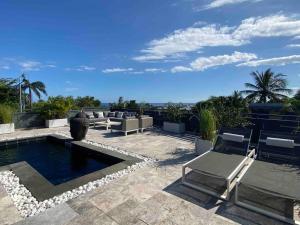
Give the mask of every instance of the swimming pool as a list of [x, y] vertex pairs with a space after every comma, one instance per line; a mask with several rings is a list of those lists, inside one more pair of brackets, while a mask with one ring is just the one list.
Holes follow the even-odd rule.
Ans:
[[49, 135], [47, 136], [12, 140], [0, 142], [0, 170], [12, 170], [19, 178], [21, 183], [39, 200], [47, 199], [64, 192], [75, 188], [85, 184], [91, 181], [96, 180], [116, 172], [141, 161], [141, 160], [134, 157], [109, 150], [82, 142], [74, 141], [63, 136], [55, 135]]

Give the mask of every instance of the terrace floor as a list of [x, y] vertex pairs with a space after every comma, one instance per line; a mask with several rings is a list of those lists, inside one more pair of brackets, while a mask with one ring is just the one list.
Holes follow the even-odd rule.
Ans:
[[[0, 224], [29, 224], [74, 225], [78, 224], [85, 225], [99, 224], [104, 225], [134, 225], [171, 224], [175, 225], [186, 224], [191, 225], [200, 224], [284, 224], [280, 222], [236, 206], [230, 202], [223, 202], [207, 195], [182, 185], [180, 181], [182, 164], [195, 157], [194, 152], [194, 137], [189, 135], [171, 135], [158, 130], [149, 131], [142, 134], [131, 134], [127, 136], [117, 133], [112, 133], [99, 129], [90, 129], [87, 136], [87, 140], [122, 148], [128, 151], [158, 159], [158, 165], [154, 167], [145, 167], [86, 194], [55, 207], [33, 217], [25, 219], [21, 217], [4, 189], [0, 186]], [[18, 131], [8, 135], [2, 135], [0, 139], [29, 136], [59, 132], [68, 133], [69, 128], [59, 128], [55, 129], [38, 129]]]

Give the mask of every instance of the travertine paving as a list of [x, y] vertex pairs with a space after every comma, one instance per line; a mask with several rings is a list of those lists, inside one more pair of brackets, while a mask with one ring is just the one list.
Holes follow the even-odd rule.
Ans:
[[[102, 130], [90, 129], [87, 136], [88, 140], [122, 148], [126, 150], [159, 159], [158, 166], [143, 168], [97, 189], [50, 210], [33, 217], [24, 220], [20, 217], [4, 191], [0, 189], [0, 224], [34, 224], [57, 224], [68, 225], [87, 224], [134, 225], [171, 224], [175, 225], [186, 224], [190, 225], [197, 224], [282, 224], [282, 223], [238, 207], [230, 202], [223, 202], [207, 195], [182, 185], [180, 181], [182, 164], [195, 157], [194, 152], [193, 136], [176, 136], [167, 134], [159, 130], [150, 131], [142, 134], [132, 134], [127, 136]], [[0, 136], [0, 140], [9, 137], [16, 137], [55, 132], [68, 132], [68, 128], [60, 128], [56, 129], [39, 129], [23, 131], [18, 131], [13, 134]], [[61, 219], [57, 219], [60, 215]]]

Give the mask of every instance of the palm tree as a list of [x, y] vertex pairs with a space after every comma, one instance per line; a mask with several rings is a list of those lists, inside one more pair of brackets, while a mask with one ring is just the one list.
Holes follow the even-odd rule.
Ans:
[[32, 108], [32, 91], [39, 99], [41, 98], [41, 94], [47, 95], [46, 88], [44, 83], [40, 81], [30, 82], [25, 76], [25, 74], [22, 74], [22, 88], [24, 92], [28, 89], [29, 91], [28, 95], [28, 99], [30, 107], [31, 110]]
[[245, 83], [245, 86], [250, 89], [241, 91], [241, 93], [246, 94], [246, 98], [251, 101], [255, 101], [255, 100], [260, 103], [273, 102], [280, 102], [284, 99], [288, 98], [287, 94], [291, 94], [292, 90], [287, 88], [287, 80], [283, 77], [287, 76], [280, 73], [279, 74], [275, 74], [270, 70], [272, 69], [269, 69], [265, 71], [260, 73], [257, 71], [250, 74], [254, 79], [254, 84], [250, 83]]

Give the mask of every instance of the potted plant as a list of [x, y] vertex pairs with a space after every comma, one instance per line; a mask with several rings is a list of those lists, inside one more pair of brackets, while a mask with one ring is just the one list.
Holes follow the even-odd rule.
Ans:
[[43, 118], [45, 119], [45, 126], [48, 128], [58, 127], [67, 126], [68, 122], [67, 115], [72, 106], [71, 102], [66, 98], [59, 96], [57, 97], [49, 97], [48, 101], [44, 103], [41, 109], [41, 113]]
[[163, 125], [163, 129], [166, 131], [176, 133], [184, 133], [185, 131], [185, 125], [181, 120], [182, 118], [182, 114], [181, 105], [171, 104], [169, 104], [167, 108], [167, 121], [164, 121]]
[[199, 119], [200, 127], [200, 131], [201, 137], [197, 137], [195, 141], [195, 148], [196, 154], [200, 155], [211, 149], [213, 145], [213, 141], [215, 137], [216, 125], [215, 118], [213, 114], [210, 110], [204, 109], [200, 111]]
[[15, 127], [13, 121], [12, 123], [13, 110], [10, 106], [1, 104], [3, 105], [0, 105], [0, 134], [11, 133], [15, 131]]

